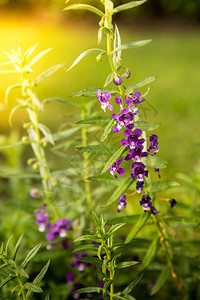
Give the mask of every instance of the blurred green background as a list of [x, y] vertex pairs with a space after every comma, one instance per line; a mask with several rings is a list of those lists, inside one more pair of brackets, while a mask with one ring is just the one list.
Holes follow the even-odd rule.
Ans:
[[[146, 111], [143, 115], [144, 120], [159, 123], [160, 127], [155, 133], [159, 135], [159, 156], [165, 158], [168, 162], [168, 168], [163, 171], [163, 178], [174, 179], [176, 171], [190, 173], [199, 159], [200, 141], [199, 133], [200, 91], [199, 81], [200, 59], [200, 1], [194, 0], [189, 1], [151, 0], [146, 4], [123, 14], [116, 15], [115, 20], [120, 30], [123, 43], [135, 40], [139, 40], [152, 38], [153, 42], [144, 47], [127, 50], [123, 53], [124, 65], [131, 69], [132, 75], [127, 82], [128, 85], [150, 76], [156, 76], [157, 80], [151, 84], [151, 89], [147, 97]], [[91, 13], [75, 12], [65, 12], [61, 10], [66, 6], [63, 0], [43, 0], [39, 1], [17, 0], [0, 0], [0, 64], [6, 60], [5, 51], [16, 50], [19, 44], [23, 50], [39, 42], [38, 52], [50, 47], [52, 51], [43, 58], [35, 67], [35, 75], [39, 74], [43, 70], [54, 64], [65, 62], [65, 66], [42, 84], [38, 89], [38, 94], [40, 99], [56, 96], [64, 98], [70, 101], [80, 101], [80, 99], [72, 99], [67, 96], [86, 87], [102, 87], [110, 71], [105, 57], [102, 62], [97, 63], [94, 55], [85, 58], [69, 72], [65, 71], [79, 54], [89, 48], [97, 47], [98, 17]], [[9, 127], [8, 122], [9, 113], [14, 103], [16, 95], [12, 91], [8, 107], [4, 103], [4, 95], [6, 87], [11, 84], [16, 83], [17, 79], [15, 75], [0, 74], [1, 78], [0, 91], [0, 108], [1, 114], [0, 133], [9, 135], [11, 130], [17, 129], [22, 132], [22, 125], [27, 116], [20, 111], [15, 115], [13, 121], [13, 128]], [[55, 132], [64, 119], [66, 114], [72, 111], [71, 105], [51, 104], [41, 116], [42, 121], [46, 123]], [[128, 1], [114, 1], [117, 5]], [[98, 1], [86, 1], [95, 5]], [[96, 108], [103, 114], [97, 102]], [[104, 42], [99, 46], [104, 48]], [[145, 87], [142, 91], [146, 91]]]

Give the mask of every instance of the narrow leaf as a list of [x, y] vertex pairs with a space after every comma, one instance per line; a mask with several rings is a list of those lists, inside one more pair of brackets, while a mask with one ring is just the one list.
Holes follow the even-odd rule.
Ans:
[[14, 248], [12, 256], [13, 260], [15, 260], [18, 250], [21, 244], [23, 238], [23, 234], [22, 233], [18, 240]]
[[120, 223], [122, 224], [116, 224], [112, 226], [109, 230], [106, 235], [108, 237], [113, 234], [115, 233], [113, 232], [115, 232], [119, 229], [125, 225], [127, 224], [124, 223]]
[[42, 104], [47, 105], [45, 104], [56, 103], [69, 104], [75, 106], [77, 105], [73, 103], [68, 101], [65, 99], [60, 98], [56, 97], [49, 97], [51, 98], [47, 98], [42, 101]]
[[39, 85], [40, 83], [49, 77], [58, 70], [65, 65], [63, 62], [62, 64], [58, 64], [49, 68], [36, 77], [37, 78], [33, 81], [32, 85], [35, 86]]
[[149, 77], [145, 79], [135, 83], [135, 84], [132, 85], [127, 88], [126, 93], [129, 94], [142, 87], [152, 82], [157, 78], [155, 77]]
[[166, 221], [168, 225], [169, 224], [170, 227], [175, 228], [181, 228], [194, 227], [198, 226], [199, 223], [198, 220], [195, 219], [191, 217], [179, 216], [169, 216], [165, 217], [165, 223]]
[[0, 266], [0, 270], [4, 269], [5, 268], [10, 265], [10, 263], [6, 263], [1, 265]]
[[97, 241], [97, 243], [100, 239], [101, 238], [95, 235], [83, 235], [74, 240], [74, 242], [78, 242], [86, 240], [84, 241]]
[[57, 133], [52, 134], [52, 137], [54, 141], [58, 141], [59, 140], [70, 136], [79, 130], [79, 128], [78, 127], [74, 127], [74, 128], [67, 129], [62, 131], [58, 131]]
[[10, 281], [13, 280], [13, 277], [10, 277], [10, 276], [6, 278], [2, 281], [1, 281], [0, 285], [0, 289]]
[[67, 10], [74, 10], [78, 9], [91, 11], [92, 12], [96, 14], [101, 17], [105, 16], [104, 15], [103, 12], [98, 9], [95, 7], [90, 5], [84, 4], [74, 4], [69, 6], [68, 5], [65, 9], [64, 7], [65, 12]]
[[[114, 44], [113, 47], [114, 51], [121, 46], [121, 39], [119, 30], [116, 24], [115, 26], [114, 40]], [[121, 59], [121, 51], [117, 51], [117, 53], [116, 54], [118, 59]], [[116, 60], [115, 56], [113, 56], [113, 61], [116, 68]]]
[[132, 177], [128, 177], [126, 181], [124, 182], [117, 188], [108, 201], [106, 205], [106, 207], [110, 205], [116, 201], [120, 200], [119, 199], [126, 191], [130, 186], [133, 182], [133, 181]]
[[20, 267], [16, 268], [17, 273], [26, 278], [29, 278], [29, 276], [26, 271], [22, 268], [18, 268]]
[[127, 295], [131, 293], [132, 291], [142, 278], [143, 276], [143, 274], [141, 275], [134, 280], [131, 284], [126, 287], [122, 293], [122, 295], [126, 296]]
[[151, 244], [146, 253], [139, 270], [141, 271], [142, 270], [148, 267], [154, 259], [157, 253], [159, 246], [159, 237], [158, 237], [154, 239]]
[[132, 1], [128, 3], [121, 5], [113, 9], [115, 10], [112, 11], [112, 15], [113, 14], [129, 9], [136, 7], [146, 2], [148, 0], [142, 0], [140, 1]]
[[114, 125], [114, 119], [111, 119], [110, 121], [105, 128], [101, 138], [101, 142], [105, 141], [110, 134], [112, 133]]
[[100, 219], [94, 211], [92, 211], [92, 213], [95, 224], [97, 230], [100, 230], [101, 226], [101, 222]]
[[144, 226], [149, 218], [150, 217], [150, 213], [147, 211], [148, 212], [143, 212], [143, 214], [142, 214], [137, 222], [133, 228], [129, 233], [127, 237], [125, 242], [127, 243], [129, 242], [136, 237], [136, 236]]
[[114, 153], [115, 152], [115, 148], [111, 147], [106, 147], [105, 145], [101, 145], [97, 144], [99, 145], [92, 145], [84, 147], [79, 147], [75, 148], [81, 151], [88, 152], [95, 154], [104, 155], [108, 155], [108, 156]]
[[128, 262], [123, 262], [119, 263], [116, 265], [116, 269], [121, 269], [134, 266], [135, 265], [141, 262], [135, 261], [130, 261]]
[[105, 165], [102, 171], [102, 173], [106, 172], [121, 156], [128, 148], [129, 147], [124, 147], [122, 146], [118, 148], [110, 158]]
[[88, 287], [86, 288], [82, 288], [75, 291], [74, 293], [101, 293], [102, 292], [102, 288], [98, 287]]
[[[88, 88], [75, 93], [75, 94], [70, 95], [70, 97], [81, 97], [79, 96], [86, 97], [97, 97], [97, 90], [99, 90], [99, 88], [93, 87], [92, 88]], [[118, 89], [114, 87], [110, 87], [108, 88], [101, 88], [101, 92], [103, 93], [104, 92], [111, 92], [109, 93], [114, 94], [119, 93]]]
[[158, 278], [156, 283], [151, 293], [151, 296], [157, 293], [167, 280], [170, 274], [170, 270], [168, 266], [162, 271], [162, 272]]
[[167, 161], [166, 160], [161, 158], [154, 155], [155, 156], [148, 155], [150, 156], [145, 157], [141, 159], [143, 163], [147, 166], [160, 169], [166, 168]]
[[103, 292], [103, 298], [106, 299], [107, 297], [107, 292], [110, 286], [113, 282], [113, 280], [109, 280], [104, 283]]
[[4, 172], [0, 173], [0, 178], [13, 178], [13, 177], [25, 179], [29, 178], [30, 179], [42, 179], [42, 177], [41, 176], [37, 174], [21, 173], [9, 173]]
[[95, 181], [98, 182], [110, 185], [119, 186], [120, 184], [121, 183], [117, 180], [111, 175], [107, 175], [101, 174], [102, 175], [94, 176], [87, 178], [87, 180]]
[[71, 69], [86, 56], [90, 54], [96, 53], [100, 53], [105, 52], [104, 50], [97, 48], [91, 48], [93, 49], [89, 49], [80, 54], [78, 57], [73, 63], [66, 71], [69, 71]]
[[5, 248], [5, 252], [7, 256], [8, 251], [8, 247], [11, 240], [13, 236], [14, 235], [10, 236], [10, 237], [7, 242]]
[[133, 123], [135, 127], [135, 129], [138, 128], [142, 130], [143, 131], [149, 131], [157, 129], [160, 125], [144, 121], [137, 121]]
[[113, 118], [105, 116], [95, 116], [97, 117], [92, 117], [81, 120], [76, 123], [77, 124], [105, 124], [109, 123], [110, 120], [113, 120]]
[[25, 259], [22, 263], [20, 267], [22, 268], [26, 268], [28, 264], [31, 260], [37, 253], [39, 250], [41, 246], [41, 244], [36, 245], [32, 250], [31, 248], [31, 250], [27, 255]]
[[150, 38], [149, 40], [145, 40], [135, 41], [128, 43], [122, 45], [113, 50], [113, 54], [114, 53], [117, 51], [125, 50], [126, 49], [140, 47], [145, 45], [151, 42], [152, 41]]
[[104, 82], [104, 87], [106, 87], [109, 83], [113, 81], [114, 76], [113, 72], [111, 73], [110, 73], [106, 79], [105, 84]]
[[21, 86], [21, 84], [14, 84], [10, 86], [6, 89], [5, 96], [5, 101], [7, 104], [8, 100], [8, 96], [11, 90], [15, 88], [20, 88]]
[[108, 225], [113, 224], [120, 223], [118, 222], [125, 223], [127, 224], [125, 225], [131, 225], [135, 224], [138, 220], [140, 216], [141, 215], [126, 215], [128, 216], [123, 216], [111, 219], [107, 221], [107, 223]]
[[86, 257], [83, 257], [79, 259], [76, 260], [79, 261], [92, 264], [100, 266], [102, 266], [102, 262], [99, 258], [93, 257], [89, 257], [90, 256]]
[[43, 134], [45, 136], [45, 140], [53, 145], [55, 144], [54, 142], [53, 135], [52, 135], [50, 130], [46, 125], [39, 123], [38, 122], [37, 126]]
[[17, 110], [18, 111], [20, 109], [27, 108], [27, 105], [15, 105], [17, 106], [13, 107], [11, 111], [9, 117], [9, 121], [8, 119], [10, 126], [12, 126], [12, 120], [13, 116]]
[[150, 186], [148, 186], [148, 191], [151, 192], [161, 192], [169, 189], [170, 188], [180, 186], [180, 184], [174, 181], [167, 180], [165, 181], [156, 181], [152, 182]]
[[86, 244], [87, 245], [83, 245], [74, 249], [73, 252], [76, 252], [74, 253], [81, 251], [98, 251], [98, 245], [94, 245]]
[[33, 66], [36, 62], [49, 52], [51, 49], [50, 47], [49, 49], [47, 49], [41, 52], [33, 58], [29, 64], [28, 63], [28, 67], [29, 67]]
[[30, 282], [26, 282], [23, 287], [25, 288], [23, 289], [26, 289], [32, 292], [41, 293], [44, 291], [38, 286], [37, 285]]

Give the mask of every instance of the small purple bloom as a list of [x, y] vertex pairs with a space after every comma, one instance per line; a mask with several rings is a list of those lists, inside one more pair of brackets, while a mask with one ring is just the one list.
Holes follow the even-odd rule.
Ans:
[[122, 74], [122, 76], [123, 78], [128, 79], [131, 75], [131, 73], [129, 69], [127, 69], [125, 73]]
[[124, 130], [124, 134], [127, 138], [127, 141], [126, 139], [122, 139], [121, 142], [122, 146], [130, 145], [129, 146], [129, 150], [135, 149], [138, 146], [144, 143], [145, 141], [145, 139], [140, 139], [138, 138], [142, 135], [142, 131], [139, 129], [135, 129], [133, 133], [129, 126], [127, 126], [125, 132]]
[[126, 198], [124, 194], [121, 194], [123, 195], [119, 198], [118, 203], [118, 213], [121, 212], [121, 211], [123, 207], [126, 208], [127, 202], [126, 203]]
[[136, 189], [139, 195], [139, 192], [140, 194], [143, 189], [144, 183], [143, 181], [138, 181], [136, 184]]
[[30, 193], [31, 197], [35, 198], [39, 198], [40, 196], [40, 191], [38, 189], [32, 188], [30, 191]]
[[125, 103], [129, 105], [129, 109], [133, 110], [134, 114], [138, 114], [140, 112], [137, 109], [138, 104], [144, 102], [145, 100], [146, 99], [139, 100], [139, 99], [141, 95], [141, 93], [140, 92], [136, 92], [134, 95], [134, 97], [131, 93], [127, 98], [126, 96]]
[[160, 212], [156, 209], [155, 208], [153, 205], [151, 205], [150, 210], [150, 214], [156, 215], [154, 214], [158, 213]]
[[46, 204], [42, 205], [39, 209], [35, 210], [36, 216], [36, 224], [38, 224], [39, 228], [38, 228], [40, 232], [44, 232], [47, 226], [47, 223], [46, 223], [48, 219], [48, 212], [46, 208]]
[[174, 198], [170, 200], [170, 207], [173, 208], [177, 203], [177, 202]]
[[[77, 268], [80, 272], [83, 272], [85, 268], [88, 264], [88, 263], [83, 262], [79, 261], [75, 261], [71, 263], [71, 267]], [[79, 258], [87, 257], [87, 254], [85, 253], [81, 254], [75, 254], [74, 257], [76, 260], [81, 259]]]
[[156, 173], [157, 171], [158, 173], [158, 177], [161, 178], [160, 172], [161, 174], [160, 169], [156, 168], [154, 169]]
[[101, 104], [101, 108], [103, 109], [105, 113], [107, 113], [106, 108], [108, 107], [109, 110], [113, 110], [113, 106], [109, 103], [109, 101], [111, 98], [111, 94], [108, 92], [103, 92], [103, 94], [101, 94], [101, 90], [99, 90], [101, 89], [97, 90], [97, 97], [98, 95], [97, 99], [100, 104]]
[[117, 172], [119, 175], [123, 175], [125, 171], [124, 169], [119, 167], [119, 165], [123, 163], [123, 161], [120, 157], [108, 170], [110, 171], [111, 175], [112, 175], [116, 178], [118, 177], [113, 173]]
[[115, 113], [111, 115], [111, 117], [117, 120], [118, 124], [113, 128], [113, 132], [118, 133], [121, 131], [119, 130], [125, 126], [127, 126], [131, 123], [129, 122], [132, 122], [134, 117], [133, 113], [130, 112], [129, 109], [123, 109], [121, 110], [120, 111], [120, 115], [115, 114]]
[[141, 201], [140, 200], [140, 205], [143, 206], [144, 211], [145, 211], [152, 206], [152, 202], [150, 200], [152, 199], [148, 196], [150, 195], [143, 195]]
[[147, 152], [142, 152], [142, 151], [144, 147], [140, 144], [139, 144], [135, 147], [137, 148], [131, 149], [130, 150], [130, 154], [127, 154], [125, 158], [126, 161], [128, 161], [132, 159], [133, 159], [137, 162], [140, 162], [141, 161], [141, 157], [145, 157], [149, 155], [148, 154]]
[[58, 237], [62, 237], [60, 238], [66, 237], [67, 233], [67, 232], [72, 230], [72, 227], [69, 226], [70, 221], [67, 219], [58, 219], [55, 225], [51, 224], [52, 223], [47, 224], [47, 226], [50, 230], [46, 235], [46, 239], [47, 237], [48, 241], [52, 241]]
[[138, 178], [139, 181], [143, 181], [144, 176], [148, 177], [148, 170], [143, 170], [145, 169], [145, 165], [141, 162], [134, 162], [132, 165], [133, 174], [132, 172], [131, 175], [133, 179]]
[[74, 280], [74, 274], [70, 272], [69, 271], [66, 275], [67, 283], [67, 285], [71, 285]]
[[157, 148], [158, 144], [158, 140], [157, 142], [158, 138], [157, 135], [153, 134], [152, 134], [149, 139], [151, 144], [150, 145], [147, 150], [149, 152], [152, 150], [156, 150], [150, 155], [153, 155], [159, 151], [158, 146]]
[[117, 105], [120, 105], [121, 110], [122, 108], [122, 99], [121, 95], [118, 99], [118, 97], [115, 97], [115, 101]]
[[114, 80], [113, 80], [116, 86], [117, 85], [121, 85], [122, 83], [122, 79], [119, 75], [115, 75], [114, 78]]

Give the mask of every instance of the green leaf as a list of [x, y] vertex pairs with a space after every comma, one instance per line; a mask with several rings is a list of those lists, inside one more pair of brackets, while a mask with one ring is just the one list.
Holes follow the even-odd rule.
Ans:
[[12, 143], [13, 144], [0, 145], [0, 150], [1, 150], [14, 147], [21, 145], [27, 145], [28, 143], [29, 142], [25, 142], [19, 141], [20, 142]]
[[81, 151], [88, 152], [95, 154], [104, 155], [108, 155], [109, 157], [109, 155], [114, 153], [115, 152], [115, 148], [111, 147], [106, 147], [108, 146], [97, 144], [99, 145], [92, 145], [84, 147], [76, 147], [76, 149]]
[[[75, 94], [70, 95], [69, 97], [81, 97], [79, 96], [86, 97], [97, 97], [97, 90], [99, 90], [99, 88], [93, 87], [92, 88], [88, 88], [75, 93]], [[103, 93], [104, 92], [111, 92], [109, 93], [114, 94], [119, 93], [118, 89], [114, 87], [110, 87], [108, 88], [101, 88], [101, 92]]]
[[34, 284], [30, 282], [26, 282], [23, 287], [31, 292], [42, 293], [43, 291], [40, 287], [35, 284]]
[[142, 87], [152, 82], [157, 78], [155, 77], [149, 77], [145, 79], [135, 83], [135, 84], [132, 85], [127, 88], [126, 93], [129, 94]]
[[18, 240], [14, 248], [12, 256], [12, 259], [15, 260], [18, 250], [21, 244], [23, 238], [23, 234], [22, 233]]
[[74, 249], [73, 252], [76, 252], [74, 253], [81, 251], [98, 251], [98, 245], [94, 245], [86, 244], [87, 245], [83, 245]]
[[29, 64], [28, 63], [28, 67], [29, 67], [33, 66], [36, 62], [49, 52], [51, 49], [50, 47], [49, 49], [47, 49], [41, 52], [33, 58]]
[[16, 268], [17, 273], [26, 278], [29, 278], [29, 276], [26, 271], [22, 268], [18, 268], [20, 267]]
[[161, 273], [156, 282], [155, 287], [154, 285], [153, 289], [151, 293], [151, 296], [157, 293], [167, 280], [170, 274], [170, 270], [168, 266], [161, 272]]
[[56, 97], [49, 97], [51, 98], [47, 98], [42, 101], [42, 104], [46, 105], [47, 104], [54, 103], [58, 103], [56, 102], [64, 104], [69, 104], [75, 106], [77, 105], [73, 103], [68, 101], [65, 99], [60, 98]]
[[49, 77], [58, 70], [65, 65], [63, 62], [62, 64], [58, 64], [51, 67], [46, 70], [36, 77], [37, 78], [33, 81], [32, 85], [35, 86], [39, 85], [40, 83]]
[[157, 129], [160, 125], [144, 121], [137, 121], [133, 123], [135, 127], [135, 129], [139, 128], [140, 129], [143, 131], [149, 131]]
[[149, 39], [148, 40], [132, 41], [134, 42], [127, 43], [120, 46], [113, 50], [113, 54], [114, 53], [117, 51], [119, 51], [131, 48], [140, 47], [145, 45], [151, 42], [153, 40]]
[[73, 63], [66, 71], [69, 71], [71, 69], [78, 63], [86, 56], [90, 54], [96, 53], [100, 53], [105, 52], [103, 49], [95, 48], [91, 48], [93, 49], [89, 49], [80, 54], [78, 57]]
[[154, 239], [151, 244], [146, 253], [141, 265], [139, 269], [140, 271], [143, 270], [149, 266], [154, 259], [157, 253], [159, 246], [159, 237], [158, 237]]
[[74, 240], [74, 242], [87, 241], [97, 241], [97, 243], [100, 239], [101, 238], [95, 235], [83, 235]]
[[41, 176], [37, 174], [21, 173], [9, 173], [4, 172], [0, 173], [0, 178], [13, 178], [13, 177], [25, 179], [29, 178], [30, 179], [42, 179], [42, 177]]
[[126, 191], [130, 186], [133, 183], [134, 179], [133, 181], [132, 177], [128, 177], [115, 191], [109, 199], [106, 205], [106, 207], [110, 205], [116, 201], [119, 200], [119, 199]]
[[10, 92], [12, 89], [21, 87], [21, 84], [14, 84], [10, 86], [6, 89], [5, 96], [5, 101], [7, 104], [8, 100], [8, 96]]
[[125, 225], [127, 224], [123, 223], [119, 223], [121, 224], [116, 224], [112, 226], [109, 230], [106, 235], [108, 237], [114, 234], [114, 232], [115, 232], [119, 229]]
[[104, 15], [103, 12], [98, 9], [95, 7], [90, 5], [84, 4], [74, 4], [69, 6], [68, 5], [65, 9], [64, 7], [65, 12], [67, 10], [74, 10], [78, 9], [91, 11], [92, 12], [96, 14], [101, 17], [105, 16]]
[[161, 169], [166, 168], [167, 161], [161, 158], [154, 155], [155, 156], [148, 155], [150, 156], [144, 157], [141, 159], [143, 163], [147, 166], [154, 168], [156, 168]]
[[[41, 282], [45, 275], [49, 267], [50, 261], [50, 259], [47, 263], [42, 269], [39, 273], [35, 278], [33, 281], [33, 284], [37, 286], [39, 286], [37, 285]], [[27, 298], [30, 297], [31, 293], [31, 292], [35, 292], [33, 290], [29, 289], [26, 296]]]
[[2, 282], [1, 280], [0, 286], [0, 289], [10, 281], [13, 280], [13, 277], [8, 276], [9, 277], [5, 278]]
[[44, 110], [42, 103], [40, 103], [39, 99], [38, 99], [36, 94], [32, 94], [32, 98], [31, 98], [34, 103], [36, 107], [42, 111]]
[[140, 216], [141, 215], [126, 215], [128, 216], [123, 216], [111, 219], [107, 221], [108, 226], [109, 225], [119, 223], [119, 222], [124, 223], [127, 225], [131, 225], [135, 224], [138, 220]]
[[114, 125], [114, 119], [111, 119], [110, 121], [105, 128], [101, 138], [101, 142], [102, 142], [107, 139], [108, 136], [112, 133]]
[[11, 111], [9, 117], [9, 121], [8, 119], [10, 126], [12, 126], [12, 120], [13, 116], [17, 110], [18, 111], [20, 109], [27, 108], [27, 105], [15, 105], [17, 106], [13, 107]]
[[132, 282], [131, 283], [131, 284], [126, 287], [122, 293], [122, 295], [126, 296], [127, 295], [131, 293], [132, 291], [142, 278], [143, 276], [143, 274], [138, 277]]
[[125, 298], [127, 300], [137, 300], [135, 298], [129, 295], [126, 295]]
[[106, 116], [95, 116], [97, 117], [92, 117], [81, 120], [76, 123], [77, 124], [105, 124], [109, 123], [110, 120], [114, 120], [110, 117]]
[[156, 181], [152, 182], [150, 186], [147, 187], [148, 191], [151, 192], [161, 192], [167, 190], [172, 187], [176, 187], [181, 185], [180, 184], [174, 181], [167, 180], [165, 181]]
[[79, 259], [76, 260], [79, 261], [92, 264], [100, 266], [102, 266], [102, 262], [99, 258], [93, 257], [89, 257], [90, 256], [86, 257], [83, 257]]
[[113, 295], [113, 299], [120, 300], [125, 300], [127, 299], [123, 297], [118, 295]]
[[109, 260], [107, 259], [103, 259], [102, 266], [102, 273], [105, 274], [106, 274], [106, 272], [108, 268]]
[[50, 130], [46, 125], [39, 123], [38, 122], [37, 126], [41, 132], [42, 132], [45, 137], [45, 140], [53, 145], [55, 144], [54, 141], [53, 137]]
[[113, 81], [114, 76], [113, 72], [111, 73], [110, 73], [106, 79], [105, 84], [104, 82], [104, 87], [106, 87], [109, 83]]
[[[117, 26], [118, 25], [115, 25], [115, 30], [114, 37], [113, 48], [115, 53], [117, 47], [118, 49], [121, 45], [121, 39], [119, 30]], [[117, 51], [117, 53], [116, 54], [118, 59], [121, 59], [121, 51]], [[114, 56], [113, 55], [113, 60], [115, 67], [117, 67], [116, 62], [116, 60]]]
[[111, 185], [118, 186], [119, 186], [120, 182], [113, 177], [112, 175], [108, 175], [100, 174], [102, 175], [94, 176], [87, 178], [87, 180], [95, 181], [98, 182]]
[[66, 129], [68, 130], [59, 131], [56, 133], [52, 134], [52, 137], [54, 141], [58, 141], [59, 140], [70, 136], [79, 130], [81, 129], [77, 127], [73, 127], [75, 128]]
[[7, 242], [5, 248], [5, 252], [7, 256], [8, 251], [8, 247], [11, 240], [13, 236], [14, 235], [11, 235]]
[[106, 299], [107, 297], [107, 292], [110, 286], [113, 282], [113, 280], [109, 280], [104, 283], [103, 292], [103, 298]]
[[110, 158], [105, 165], [101, 173], [103, 173], [107, 171], [108, 171], [108, 170], [121, 156], [128, 148], [127, 146], [125, 147], [122, 146], [118, 148]]
[[96, 229], [99, 230], [101, 229], [101, 223], [100, 219], [94, 211], [92, 211], [93, 218], [95, 223]]
[[127, 237], [125, 242], [127, 243], [129, 242], [136, 237], [137, 234], [139, 233], [146, 223], [150, 216], [150, 214], [147, 210], [147, 212], [143, 212], [139, 219], [133, 228], [129, 233]]
[[82, 288], [75, 291], [74, 293], [101, 293], [103, 289], [99, 287], [88, 287], [86, 288]]
[[27, 255], [23, 262], [22, 262], [20, 267], [22, 268], [26, 268], [28, 264], [37, 253], [39, 250], [41, 246], [41, 244], [36, 245], [32, 250], [31, 248], [31, 250]]
[[113, 14], [129, 9], [136, 7], [146, 2], [148, 0], [142, 0], [140, 1], [132, 1], [128, 3], [121, 5], [113, 9], [112, 14]]
[[168, 225], [173, 228], [180, 228], [195, 227], [199, 225], [199, 224], [198, 220], [197, 220], [192, 217], [178, 216], [168, 216], [164, 218]]
[[116, 269], [121, 269], [134, 266], [135, 265], [141, 262], [135, 261], [129, 261], [127, 262], [123, 262], [119, 263], [116, 265]]

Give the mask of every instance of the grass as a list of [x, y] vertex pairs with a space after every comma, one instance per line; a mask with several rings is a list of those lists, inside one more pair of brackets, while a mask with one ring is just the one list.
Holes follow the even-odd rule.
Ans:
[[[124, 50], [124, 65], [131, 68], [132, 77], [126, 81], [128, 85], [150, 76], [157, 76], [157, 80], [151, 84], [151, 90], [146, 98], [152, 106], [145, 117], [145, 120], [152, 121], [161, 125], [155, 133], [159, 135], [160, 156], [168, 160], [168, 169], [163, 171], [163, 177], [174, 179], [176, 171], [190, 173], [199, 158], [199, 148], [196, 144], [200, 141], [198, 130], [199, 126], [200, 99], [199, 77], [200, 61], [199, 50], [200, 44], [198, 28], [188, 29], [186, 27], [175, 30], [162, 28], [158, 30], [148, 27], [142, 29], [125, 27], [120, 27], [123, 43], [135, 40], [152, 38], [153, 42], [142, 48]], [[51, 47], [52, 51], [36, 65], [36, 74], [49, 66], [65, 61], [67, 69], [75, 58], [83, 51], [89, 48], [97, 47], [97, 25], [86, 26], [82, 23], [76, 24], [68, 23], [53, 17], [41, 20], [37, 18], [23, 16], [19, 22], [19, 18], [7, 15], [6, 19], [2, 17], [0, 23], [1, 31], [0, 42], [1, 46], [0, 63], [5, 61], [4, 51], [16, 49], [20, 44], [23, 50], [39, 42], [38, 51]], [[102, 86], [109, 73], [106, 58], [100, 63], [95, 62], [95, 56], [91, 55], [82, 61], [73, 69], [67, 73], [62, 69], [40, 86], [38, 90], [41, 99], [52, 96], [58, 96], [71, 100], [68, 95], [87, 87]], [[55, 131], [63, 119], [63, 114], [72, 111], [70, 106], [57, 105], [51, 104], [41, 118]], [[9, 84], [13, 84], [16, 80], [15, 76], [1, 75], [0, 95], [2, 120], [0, 126], [1, 133], [9, 133], [8, 116], [10, 108], [4, 106], [3, 102], [5, 89]], [[21, 127], [22, 123], [26, 117], [20, 113], [14, 117], [14, 127]], [[95, 108], [99, 109], [98, 103]], [[13, 94], [10, 100], [12, 102]]]

